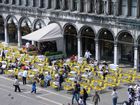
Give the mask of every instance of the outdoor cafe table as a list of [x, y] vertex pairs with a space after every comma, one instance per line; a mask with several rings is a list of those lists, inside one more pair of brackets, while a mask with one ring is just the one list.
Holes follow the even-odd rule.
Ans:
[[70, 71], [71, 74], [76, 74], [76, 71]]

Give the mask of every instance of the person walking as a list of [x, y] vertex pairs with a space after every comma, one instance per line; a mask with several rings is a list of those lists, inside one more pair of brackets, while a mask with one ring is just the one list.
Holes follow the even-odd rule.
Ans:
[[4, 60], [6, 56], [5, 54], [5, 50], [3, 49], [1, 52], [2, 60]]
[[111, 93], [112, 97], [113, 105], [117, 105], [117, 102], [118, 94], [115, 87], [114, 89], [113, 87], [112, 95]]
[[36, 81], [34, 81], [32, 85], [32, 89], [31, 93], [34, 93], [32, 92], [36, 93]]
[[27, 72], [28, 74], [27, 70], [24, 70], [23, 73], [22, 77], [23, 85], [27, 85], [26, 84]]
[[72, 105], [74, 104], [74, 98], [79, 105], [79, 101], [78, 103], [79, 98], [78, 95], [79, 97], [79, 90], [77, 86], [77, 82], [75, 80], [74, 90], [73, 88], [72, 96], [73, 94], [72, 99]]
[[84, 105], [88, 105], [86, 103], [87, 97], [88, 99], [88, 94], [85, 88], [83, 88], [83, 101]]
[[100, 102], [100, 97], [97, 91], [96, 90], [94, 96], [93, 94], [93, 99], [94, 105], [98, 105], [98, 102]]
[[18, 76], [15, 76], [15, 79], [13, 85], [15, 88], [15, 92], [17, 92], [17, 88], [20, 93], [21, 91], [19, 85], [20, 85], [18, 80]]

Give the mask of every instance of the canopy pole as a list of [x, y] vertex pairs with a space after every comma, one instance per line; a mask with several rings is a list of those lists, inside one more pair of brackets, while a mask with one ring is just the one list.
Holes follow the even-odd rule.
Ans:
[[40, 43], [39, 41], [37, 45], [38, 49], [40, 49]]

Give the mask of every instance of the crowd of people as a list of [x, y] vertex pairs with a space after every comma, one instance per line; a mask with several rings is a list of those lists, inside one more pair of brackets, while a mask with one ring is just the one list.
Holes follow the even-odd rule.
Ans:
[[[63, 89], [67, 91], [71, 91], [72, 95], [72, 102], [70, 103], [74, 104], [74, 100], [80, 105], [86, 105], [86, 101], [89, 96], [95, 91], [95, 93], [93, 96], [93, 101], [95, 105], [97, 105], [100, 100], [100, 95], [99, 97], [98, 91], [101, 91], [106, 88], [108, 78], [113, 79], [113, 75], [114, 76], [116, 81], [112, 87], [117, 86], [118, 81], [117, 79], [121, 78], [120, 71], [121, 70], [113, 71], [109, 69], [109, 65], [105, 62], [100, 63], [95, 60], [91, 59], [91, 53], [87, 50], [85, 53], [85, 60], [83, 59], [78, 59], [77, 56], [73, 56], [68, 59], [50, 60], [49, 59], [44, 57], [45, 56], [31, 56], [25, 53], [21, 54], [19, 52], [17, 49], [5, 48], [4, 47], [1, 51], [1, 61], [0, 66], [1, 70], [1, 74], [5, 73], [6, 74], [12, 74], [15, 78], [15, 80], [13, 84], [15, 88], [15, 93], [17, 90], [21, 93], [21, 90], [19, 86], [19, 80], [21, 79], [23, 83], [23, 85], [26, 85], [30, 80], [32, 84], [31, 94], [32, 92], [36, 93], [36, 84], [39, 83], [41, 87], [45, 87], [46, 88], [49, 86], [56, 89], [60, 91], [61, 90]], [[117, 95], [117, 94], [115, 87], [112, 93], [113, 105], [116, 105], [118, 96]], [[99, 85], [93, 85], [97, 83]], [[131, 102], [131, 100], [128, 101]]]

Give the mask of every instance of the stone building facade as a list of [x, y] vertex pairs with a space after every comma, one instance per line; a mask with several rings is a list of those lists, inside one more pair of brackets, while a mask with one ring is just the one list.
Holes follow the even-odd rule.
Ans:
[[137, 68], [139, 63], [139, 56], [140, 46], [139, 48], [140, 40], [140, 0], [0, 0], [0, 39], [4, 41], [5, 43], [9, 43], [14, 42], [21, 46], [23, 41], [21, 38], [22, 36], [32, 32], [45, 26], [52, 23], [57, 23], [61, 27], [64, 40], [60, 43], [61, 49], [68, 55], [76, 54], [78, 57], [83, 56], [85, 52], [88, 48], [97, 61], [105, 59], [113, 60], [114, 64], [118, 64], [122, 61], [127, 61], [133, 63], [134, 68]]

